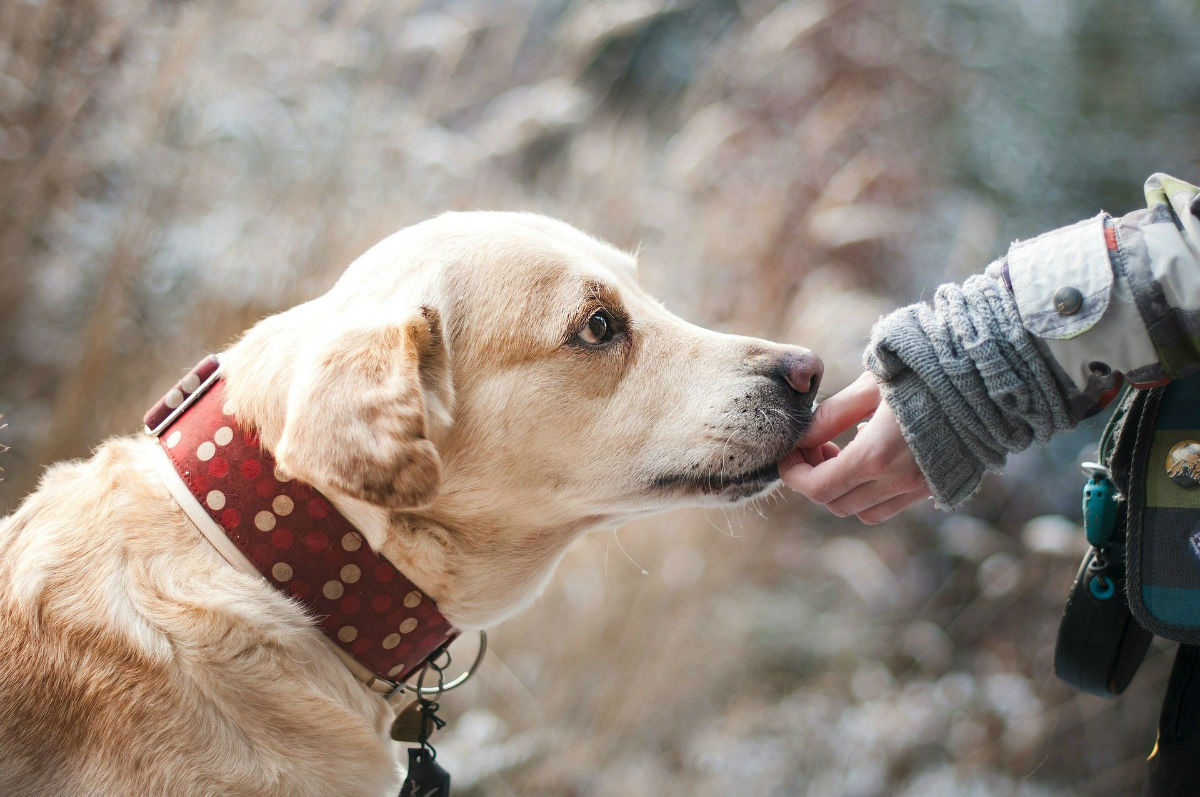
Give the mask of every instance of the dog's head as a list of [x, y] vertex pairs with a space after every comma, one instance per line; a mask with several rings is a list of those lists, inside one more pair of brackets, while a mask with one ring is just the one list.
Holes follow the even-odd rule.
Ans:
[[575, 532], [679, 504], [727, 505], [761, 494], [779, 481], [775, 462], [789, 451], [808, 423], [822, 363], [808, 350], [704, 330], [673, 315], [638, 286], [635, 259], [560, 222], [522, 213], [452, 213], [409, 228], [383, 241], [356, 261], [327, 295], [261, 323], [238, 347], [229, 383], [239, 413], [258, 426], [283, 469], [329, 493], [385, 509], [395, 523], [402, 516], [428, 519], [444, 529], [471, 529], [477, 546], [544, 546], [553, 559]]

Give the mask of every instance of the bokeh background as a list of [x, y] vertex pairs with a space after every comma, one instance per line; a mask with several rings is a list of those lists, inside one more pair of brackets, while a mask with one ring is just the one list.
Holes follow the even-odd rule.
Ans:
[[[1154, 170], [1200, 181], [1200, 10], [1192, 0], [1013, 0], [847, 0], [385, 1], [8, 0], [0, 5], [0, 411], [4, 419], [0, 513], [11, 511], [50, 461], [84, 455], [103, 437], [136, 429], [143, 409], [182, 371], [262, 316], [322, 292], [353, 257], [391, 231], [446, 209], [527, 209], [555, 215], [627, 248], [640, 247], [644, 282], [673, 309], [703, 325], [809, 345], [826, 358], [830, 391], [854, 378], [868, 327], [881, 312], [979, 270], [1012, 241], [1107, 209], [1118, 214], [1142, 205], [1141, 183]], [[874, 529], [830, 517], [787, 494], [735, 513], [680, 511], [578, 543], [534, 608], [493, 631], [494, 655], [476, 682], [444, 700], [452, 723], [438, 745], [461, 795], [627, 795], [1126, 794], [1137, 791], [1172, 651], [1156, 644], [1129, 692], [1115, 702], [1076, 694], [1056, 681], [1050, 668], [1057, 618], [1080, 551], [1078, 453], [1100, 430], [1096, 422], [1044, 449], [1023, 454], [968, 507], [951, 515], [920, 508]]]

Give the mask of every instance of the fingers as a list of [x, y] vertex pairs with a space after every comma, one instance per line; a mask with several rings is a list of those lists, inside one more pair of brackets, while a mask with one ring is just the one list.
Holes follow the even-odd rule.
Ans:
[[792, 459], [790, 465], [780, 465], [780, 475], [786, 485], [816, 503], [827, 504], [836, 500], [872, 477], [856, 465], [857, 457], [847, 456], [844, 452], [840, 452], [833, 457], [825, 459], [815, 466], [803, 458], [799, 461]]
[[926, 485], [916, 490], [895, 497], [868, 509], [857, 513], [858, 518], [863, 524], [874, 525], [889, 519], [913, 504], [929, 497], [932, 493]]
[[[875, 524], [890, 518], [912, 504], [930, 496], [930, 491], [894, 416], [886, 404], [882, 404], [879, 390], [873, 375], [865, 372], [853, 383], [821, 404], [814, 414], [812, 423], [801, 441], [801, 445], [779, 463], [781, 477], [785, 484], [815, 503], [824, 504], [834, 514], [841, 517], [855, 515], [865, 524]], [[855, 439], [842, 450], [830, 440], [852, 427], [858, 427]]]
[[843, 450], [828, 442], [796, 450], [780, 464], [780, 473], [784, 483], [813, 502], [823, 504], [834, 514], [841, 517], [856, 515], [863, 523], [874, 524], [890, 518], [908, 506], [931, 495], [925, 479], [903, 437], [903, 433], [890, 408], [880, 403], [878, 391], [873, 381], [867, 384], [861, 379], [828, 402], [834, 406], [823, 419], [825, 431], [832, 431], [844, 422], [853, 423], [861, 418], [864, 411], [872, 413], [869, 422], [860, 425], [856, 436]]
[[880, 395], [874, 376], [868, 372], [863, 374], [849, 386], [821, 403], [813, 414], [812, 422], [801, 440], [801, 445], [808, 447], [828, 441], [850, 428], [876, 410], [880, 401]]
[[838, 444], [827, 442], [814, 447], [796, 449], [786, 457], [780, 461], [779, 466], [781, 470], [788, 469], [801, 462], [814, 467], [837, 456], [840, 451]]
[[832, 513], [840, 517], [856, 515], [895, 498], [925, 488], [925, 483], [919, 474], [896, 474], [868, 481], [849, 491], [839, 498], [829, 503], [827, 507]]
[[836, 443], [830, 442], [825, 442], [819, 448], [821, 462], [835, 458], [840, 452], [840, 448]]

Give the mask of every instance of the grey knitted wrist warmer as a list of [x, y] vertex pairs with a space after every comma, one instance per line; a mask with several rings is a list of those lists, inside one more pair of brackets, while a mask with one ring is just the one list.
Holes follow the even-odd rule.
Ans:
[[1048, 440], [1053, 434], [1075, 426], [1048, 365], [1023, 327], [1014, 300], [1002, 283], [988, 276], [973, 276], [961, 285], [947, 284], [937, 289], [932, 307], [917, 303], [896, 311], [876, 322], [863, 360], [880, 381], [881, 392], [892, 410], [940, 508], [954, 508], [976, 493], [985, 470], [1002, 470], [1008, 454]]

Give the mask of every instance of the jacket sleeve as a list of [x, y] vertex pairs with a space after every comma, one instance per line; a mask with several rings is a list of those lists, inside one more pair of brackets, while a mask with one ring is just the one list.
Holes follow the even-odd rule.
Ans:
[[1148, 207], [1117, 219], [1104, 214], [1014, 245], [1000, 267], [1014, 297], [1024, 327], [1036, 340], [1050, 363], [1073, 416], [1080, 419], [1101, 407], [1103, 396], [1118, 384], [1120, 375], [1136, 387], [1146, 387], [1164, 383], [1200, 367], [1200, 189], [1164, 174], [1155, 174], [1145, 184]]
[[931, 305], [909, 305], [878, 320], [864, 356], [940, 506], [952, 509], [975, 493], [985, 471], [1003, 469], [1008, 455], [1072, 427], [1078, 420], [1099, 410], [1123, 378], [1138, 387], [1163, 383], [1200, 367], [1200, 189], [1164, 175], [1153, 175], [1146, 184], [1149, 207], [1118, 219], [1103, 214], [1016, 244], [982, 275], [939, 287]]

